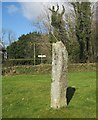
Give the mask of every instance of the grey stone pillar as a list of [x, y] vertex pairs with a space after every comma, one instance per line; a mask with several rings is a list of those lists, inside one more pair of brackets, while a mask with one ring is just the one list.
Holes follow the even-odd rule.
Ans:
[[51, 90], [51, 107], [55, 109], [61, 108], [62, 107], [66, 107], [67, 105], [66, 93], [67, 87], [67, 79], [68, 67], [67, 69], [68, 65], [68, 54], [66, 48], [62, 42], [61, 41], [57, 41], [59, 42], [53, 43], [52, 48], [52, 75]]

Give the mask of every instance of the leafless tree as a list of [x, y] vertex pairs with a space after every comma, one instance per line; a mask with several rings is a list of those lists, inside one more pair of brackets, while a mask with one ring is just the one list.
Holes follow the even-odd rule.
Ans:
[[8, 32], [8, 36], [9, 46], [13, 41], [14, 43], [16, 38], [15, 37], [15, 33], [11, 30], [9, 30]]
[[0, 41], [5, 48], [6, 46], [11, 44], [11, 43], [15, 41], [16, 37], [15, 38], [15, 33], [11, 30], [5, 29], [3, 28], [0, 32]]
[[0, 30], [0, 41], [5, 48], [5, 41], [4, 40], [6, 36], [6, 29], [2, 28], [4, 29]]

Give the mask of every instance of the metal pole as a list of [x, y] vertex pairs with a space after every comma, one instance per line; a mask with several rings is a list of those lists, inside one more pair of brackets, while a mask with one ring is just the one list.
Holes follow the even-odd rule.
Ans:
[[[42, 56], [41, 57], [41, 65], [42, 63]], [[42, 55], [42, 53], [40, 54]]]
[[35, 42], [34, 45], [34, 65], [36, 64], [35, 61], [36, 63], [35, 58], [36, 55], [35, 50]]

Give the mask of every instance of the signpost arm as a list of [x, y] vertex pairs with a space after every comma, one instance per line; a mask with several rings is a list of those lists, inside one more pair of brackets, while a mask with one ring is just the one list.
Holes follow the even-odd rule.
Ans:
[[44, 55], [41, 53], [42, 54], [37, 56], [41, 59], [41, 65], [43, 62], [43, 58], [47, 57], [45, 56], [47, 55]]
[[42, 58], [42, 52], [41, 55], [41, 63], [42, 65], [42, 60], [43, 56]]

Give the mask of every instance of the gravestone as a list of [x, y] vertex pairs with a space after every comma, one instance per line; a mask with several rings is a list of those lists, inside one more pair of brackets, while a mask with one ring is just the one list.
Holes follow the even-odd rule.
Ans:
[[51, 107], [55, 109], [61, 108], [62, 107], [66, 107], [67, 105], [66, 90], [67, 92], [67, 79], [68, 67], [67, 69], [68, 65], [68, 54], [66, 48], [62, 42], [61, 41], [57, 41], [59, 42], [53, 43], [52, 48], [52, 75], [51, 90]]

